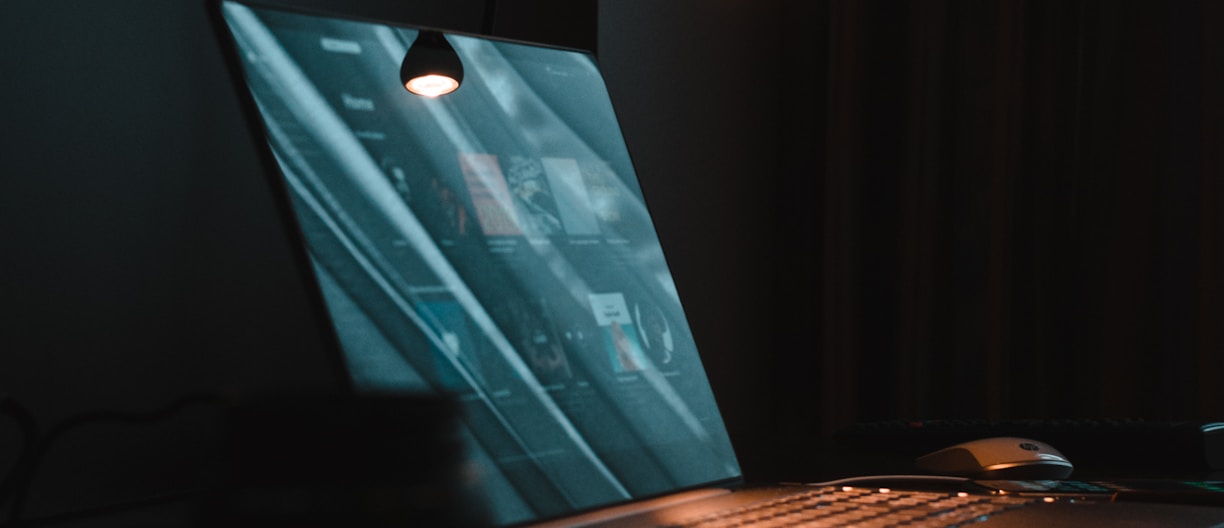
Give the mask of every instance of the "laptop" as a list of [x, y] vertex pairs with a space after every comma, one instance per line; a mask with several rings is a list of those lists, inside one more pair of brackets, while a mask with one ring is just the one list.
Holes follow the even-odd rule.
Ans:
[[[885, 525], [893, 504], [863, 515], [865, 505], [900, 496], [976, 504], [975, 509], [922, 507], [925, 513], [944, 512], [941, 525], [1069, 525], [1121, 511], [1105, 504], [1047, 504], [1039, 499], [924, 492], [851, 485], [747, 487], [724, 425], [597, 63], [588, 52], [449, 32], [443, 36], [464, 67], [457, 91], [437, 98], [408, 93], [399, 74], [406, 54], [430, 28], [304, 12], [239, 0], [212, 0], [209, 4], [268, 165], [272, 185], [285, 202], [286, 216], [329, 320], [339, 362], [354, 391], [373, 393], [444, 393], [456, 399], [464, 410], [462, 435], [493, 524], [658, 526], [725, 520], [727, 510], [753, 511], [765, 504], [808, 504], [790, 520], [841, 525], [871, 520]], [[1131, 504], [1122, 513], [1136, 519], [1205, 521], [1218, 511]], [[857, 516], [838, 517], [832, 504], [844, 502], [862, 510]]]

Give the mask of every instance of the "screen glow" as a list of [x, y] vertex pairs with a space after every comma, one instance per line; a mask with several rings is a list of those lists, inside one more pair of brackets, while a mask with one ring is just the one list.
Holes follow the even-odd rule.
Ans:
[[[419, 30], [251, 7], [227, 0], [223, 11], [279, 174], [326, 306], [354, 389], [375, 394], [428, 391], [452, 394], [464, 411], [462, 436], [496, 523], [508, 525], [557, 517], [584, 510], [737, 478], [740, 471], [708, 383], [600, 73], [589, 54], [465, 36], [448, 37], [464, 67], [463, 90], [438, 100], [460, 83], [438, 75], [421, 79], [422, 86], [402, 82], [402, 61]], [[403, 87], [425, 97], [404, 97]]]

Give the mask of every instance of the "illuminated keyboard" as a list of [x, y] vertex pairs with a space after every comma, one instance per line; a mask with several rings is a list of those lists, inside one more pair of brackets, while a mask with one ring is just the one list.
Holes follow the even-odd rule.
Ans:
[[858, 527], [891, 526], [937, 527], [964, 526], [983, 521], [995, 515], [1040, 502], [1036, 499], [932, 492], [887, 490], [864, 488], [827, 486], [813, 489], [809, 492], [759, 502], [703, 516], [672, 525], [676, 528], [720, 528], [741, 527], [766, 528], [800, 526], [854, 526]]

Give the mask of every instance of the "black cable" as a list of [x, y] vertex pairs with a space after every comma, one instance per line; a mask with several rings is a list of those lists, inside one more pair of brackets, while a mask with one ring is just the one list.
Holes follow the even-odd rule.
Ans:
[[13, 481], [13, 501], [9, 514], [8, 523], [14, 526], [20, 521], [27, 497], [42, 460], [58, 438], [74, 428], [92, 423], [117, 423], [140, 424], [156, 423], [169, 417], [186, 407], [199, 404], [224, 404], [225, 400], [215, 393], [194, 393], [183, 397], [167, 406], [152, 411], [142, 412], [97, 411], [84, 413], [67, 419], [49, 430], [38, 442], [27, 446], [23, 453], [23, 459], [10, 477]]

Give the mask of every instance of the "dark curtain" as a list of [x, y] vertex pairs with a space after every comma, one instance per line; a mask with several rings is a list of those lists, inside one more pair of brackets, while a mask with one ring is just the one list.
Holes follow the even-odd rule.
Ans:
[[1224, 2], [949, 0], [906, 2], [848, 0], [790, 3], [780, 23], [791, 83], [783, 89], [787, 168], [780, 191], [788, 240], [778, 266], [791, 281], [782, 291], [788, 341], [775, 357], [775, 386], [783, 403], [776, 430], [798, 436], [830, 432], [855, 421], [900, 418], [1140, 417], [1158, 419], [1224, 419], [1224, 232], [1224, 81]]

